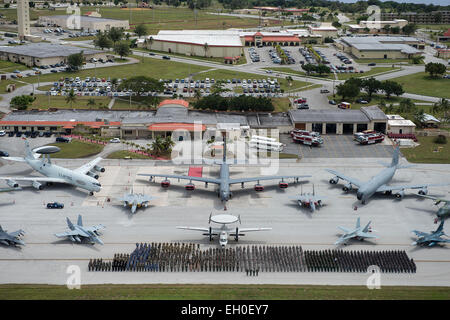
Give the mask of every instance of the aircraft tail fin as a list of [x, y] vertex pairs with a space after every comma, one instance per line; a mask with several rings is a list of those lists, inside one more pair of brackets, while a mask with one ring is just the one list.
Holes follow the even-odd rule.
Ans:
[[32, 159], [34, 160], [35, 158], [32, 151], [31, 150], [28, 140], [25, 138], [23, 138], [23, 139], [25, 143], [25, 158], [28, 159]]
[[399, 153], [400, 155], [399, 145], [396, 145], [395, 149], [394, 150], [392, 161], [390, 167], [397, 167], [399, 162]]
[[4, 231], [1, 226], [0, 224], [0, 232], [4, 232]]
[[224, 141], [223, 148], [223, 163], [226, 163], [227, 145], [226, 147], [226, 132], [223, 136], [223, 143]]
[[360, 228], [360, 217], [358, 217], [357, 220], [356, 224], [356, 228]]
[[68, 226], [70, 230], [74, 230], [75, 229], [73, 224], [67, 216], [66, 219]]
[[83, 226], [82, 220], [82, 216], [80, 214], [78, 217], [77, 225], [79, 226]]
[[439, 226], [435, 232], [437, 233], [438, 232], [442, 232], [443, 230], [444, 224], [444, 220], [442, 220]]
[[364, 228], [362, 232], [368, 232], [371, 222], [370, 220]]

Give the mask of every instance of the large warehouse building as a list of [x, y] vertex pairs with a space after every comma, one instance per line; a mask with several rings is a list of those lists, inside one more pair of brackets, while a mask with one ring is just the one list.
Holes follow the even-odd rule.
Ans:
[[130, 29], [128, 20], [119, 20], [103, 18], [88, 16], [79, 16], [79, 22], [80, 26], [74, 28], [73, 25], [76, 24], [74, 20], [71, 16], [67, 15], [57, 15], [53, 16], [40, 16], [37, 23], [47, 26], [58, 26], [62, 28], [73, 29], [78, 29], [86, 31], [102, 31], [102, 32], [110, 30], [113, 27], [118, 28], [122, 28], [126, 30]]
[[25, 45], [6, 47], [8, 46], [0, 47], [0, 60], [4, 60], [24, 64], [30, 67], [56, 64], [61, 62], [66, 63], [69, 55], [83, 51], [83, 54], [86, 60], [93, 58], [98, 58], [106, 59], [106, 52], [84, 48], [48, 43], [33, 43]]
[[335, 45], [346, 53], [349, 53], [359, 59], [407, 59], [421, 55], [425, 45], [416, 38], [412, 37], [391, 36], [379, 36], [377, 37], [343, 37], [338, 40]]

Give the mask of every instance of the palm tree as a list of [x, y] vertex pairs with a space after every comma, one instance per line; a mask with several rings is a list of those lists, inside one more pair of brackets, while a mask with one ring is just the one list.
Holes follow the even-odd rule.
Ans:
[[432, 110], [433, 113], [443, 112], [443, 116], [446, 120], [449, 116], [448, 114], [450, 110], [450, 102], [446, 99], [442, 98], [441, 100], [433, 105]]
[[91, 98], [89, 99], [88, 100], [87, 105], [90, 106], [94, 106], [96, 104], [95, 99]]
[[170, 154], [172, 150], [172, 148], [175, 144], [173, 140], [172, 141], [171, 136], [167, 136], [164, 140], [162, 144], [163, 148], [163, 153]]
[[150, 45], [149, 46], [148, 50], [151, 50], [151, 47], [154, 41], [153, 37], [151, 35], [147, 40], [146, 38], [146, 42]]
[[202, 96], [201, 92], [199, 91], [201, 90], [195, 90], [194, 95], [194, 97], [197, 101], [198, 102]]
[[292, 85], [293, 78], [291, 76], [287, 76], [286, 79], [288, 82], [289, 86], [293, 86]]
[[203, 48], [205, 52], [205, 57], [206, 57], [208, 49], [209, 49], [209, 46], [207, 42], [205, 42], [205, 45], [204, 43]]
[[164, 148], [163, 143], [163, 139], [159, 136], [157, 136], [153, 142], [152, 145], [152, 150], [156, 155], [160, 155]]
[[73, 89], [71, 89], [69, 93], [67, 95], [65, 99], [66, 101], [66, 103], [70, 103], [72, 109], [73, 105], [73, 102], [77, 101], [76, 100], [76, 96]]

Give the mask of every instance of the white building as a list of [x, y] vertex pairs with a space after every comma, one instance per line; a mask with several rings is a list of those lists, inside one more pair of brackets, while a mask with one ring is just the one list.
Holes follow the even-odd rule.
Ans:
[[387, 129], [388, 133], [401, 134], [414, 134], [415, 132], [416, 125], [410, 120], [405, 119], [399, 115], [387, 115], [388, 119], [388, 127]]

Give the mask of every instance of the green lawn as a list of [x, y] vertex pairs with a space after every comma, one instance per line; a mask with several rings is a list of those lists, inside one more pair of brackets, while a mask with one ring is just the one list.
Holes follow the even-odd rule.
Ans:
[[124, 151], [116, 151], [112, 153], [111, 153], [105, 158], [110, 159], [122, 159], [126, 158], [137, 159], [153, 159], [149, 157], [144, 155], [138, 154], [131, 152], [123, 150]]
[[450, 98], [450, 79], [436, 78], [431, 78], [425, 71], [420, 73], [413, 74], [406, 76], [390, 79], [390, 80], [398, 82], [403, 85], [405, 92], [442, 98]]
[[432, 299], [443, 300], [450, 300], [450, 287], [402, 286], [383, 286], [381, 290], [369, 290], [364, 286], [323, 286], [301, 285], [175, 285], [156, 284], [152, 285], [83, 285], [80, 290], [69, 290], [65, 286], [47, 285], [11, 285], [0, 285], [0, 299], [5, 300], [9, 299], [26, 300], [38, 299], [73, 300], [91, 300], [96, 299], [107, 300], [130, 299], [165, 300], [287, 300], [316, 300], [320, 299], [331, 300], [345, 300], [350, 299], [355, 300], [377, 300], [381, 299], [392, 300], [428, 300]]
[[419, 24], [416, 26], [420, 29], [427, 29], [436, 30], [447, 31], [449, 28], [450, 30], [450, 24]]
[[293, 108], [290, 105], [290, 101], [288, 97], [283, 97], [281, 98], [274, 98], [273, 97], [272, 102], [275, 108], [274, 112], [285, 112]]
[[367, 58], [369, 59], [354, 59], [354, 61], [360, 64], [377, 63], [391, 64], [400, 63], [405, 63], [403, 62], [411, 63], [411, 60], [409, 59], [371, 59]]
[[4, 60], [0, 60], [0, 74], [3, 73], [7, 73], [17, 70], [21, 71], [29, 69], [29, 67], [25, 66], [25, 65], [8, 61]]
[[[31, 108], [48, 109], [48, 108], [69, 109], [73, 108], [82, 109], [98, 108], [107, 107], [111, 99], [110, 97], [100, 96], [77, 96], [75, 102], [73, 102], [73, 106], [65, 101], [66, 96], [54, 96], [40, 95], [36, 95], [36, 100], [32, 104]], [[87, 104], [89, 99], [95, 99], [95, 105], [91, 106]]]
[[69, 143], [53, 143], [48, 145], [60, 147], [58, 148], [62, 149], [51, 157], [56, 158], [65, 158], [70, 159], [79, 158], [83, 158], [95, 155], [99, 153], [103, 150], [104, 146], [97, 144], [78, 141], [74, 139]]
[[9, 80], [1, 80], [0, 83], [0, 94], [4, 94], [8, 92], [6, 92], [6, 87], [10, 84], [16, 84], [16, 89], [24, 85], [25, 85], [25, 83], [18, 81], [7, 79]]
[[64, 41], [80, 41], [93, 40], [97, 38], [94, 36], [84, 36], [80, 37], [67, 38], [61, 39]]
[[[447, 140], [448, 140], [447, 144], [437, 144], [433, 142], [436, 137], [428, 137], [430, 136], [422, 137], [418, 136], [418, 142], [420, 145], [414, 148], [402, 148], [401, 150], [402, 154], [406, 157], [409, 162], [416, 163], [441, 163], [450, 164], [450, 148], [449, 146], [450, 140], [448, 137]], [[438, 152], [434, 152], [438, 150]]]
[[[360, 109], [361, 107], [378, 104], [383, 100], [384, 101], [386, 105], [398, 103], [404, 99], [404, 98], [399, 97], [395, 96], [391, 96], [389, 100], [383, 95], [376, 94], [372, 95], [372, 100], [368, 103], [370, 104], [362, 104], [354, 102], [358, 99], [358, 98], [362, 96], [366, 97], [366, 94], [360, 94], [360, 96], [355, 98], [356, 99], [348, 99], [348, 98], [344, 101], [352, 103], [351, 104], [351, 108], [354, 109]], [[328, 100], [334, 100], [338, 103], [343, 101], [341, 96], [340, 96], [336, 94], [334, 98], [332, 94], [328, 96]], [[411, 100], [412, 102], [417, 103], [428, 103], [430, 102], [420, 100], [412, 99]], [[432, 106], [417, 106], [420, 108], [424, 108], [426, 113], [431, 107]]]

